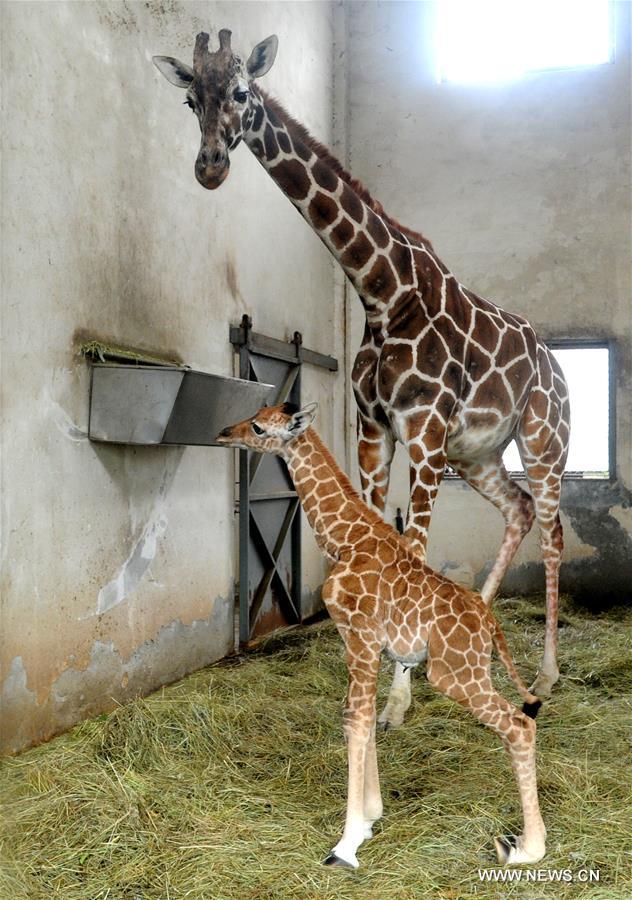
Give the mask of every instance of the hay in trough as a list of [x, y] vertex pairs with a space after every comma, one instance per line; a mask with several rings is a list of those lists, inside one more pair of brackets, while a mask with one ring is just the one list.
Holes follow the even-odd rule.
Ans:
[[[543, 813], [548, 829], [548, 853], [539, 870], [599, 870], [600, 883], [483, 883], [477, 870], [494, 868], [493, 836], [519, 828], [521, 810], [507, 758], [497, 738], [453, 703], [434, 693], [420, 674], [414, 677], [414, 702], [404, 727], [377, 737], [386, 815], [359, 852], [362, 868], [356, 872], [325, 868], [319, 864], [338, 838], [344, 820], [346, 757], [340, 715], [346, 680], [342, 644], [329, 621], [269, 638], [256, 653], [211, 667], [157, 693], [81, 725], [68, 734], [3, 763], [1, 792], [5, 812], [1, 898], [84, 900], [128, 898], [318, 898], [322, 900], [349, 898], [584, 897], [599, 900], [632, 897], [631, 709], [632, 691], [632, 613], [621, 611], [589, 619], [566, 600], [560, 629], [560, 656], [564, 679], [538, 717], [538, 769]], [[534, 674], [543, 641], [543, 605], [537, 600], [508, 599], [495, 604], [519, 670], [526, 680]], [[495, 682], [508, 697], [518, 700], [501, 667], [495, 666]], [[380, 683], [381, 706], [388, 686], [390, 666], [384, 665]]]

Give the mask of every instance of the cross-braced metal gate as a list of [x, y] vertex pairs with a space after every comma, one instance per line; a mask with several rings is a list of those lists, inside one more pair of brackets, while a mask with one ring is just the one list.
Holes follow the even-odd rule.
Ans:
[[[279, 457], [240, 450], [239, 457], [239, 633], [241, 646], [279, 626], [302, 622], [301, 529], [298, 499], [285, 463]], [[337, 359], [303, 348], [301, 333], [295, 332], [291, 343], [253, 333], [251, 318], [243, 316], [240, 326], [230, 326], [230, 341], [239, 353], [241, 378], [275, 385], [277, 389], [275, 404], [288, 401], [301, 405], [301, 367], [304, 362], [334, 371], [338, 369]]]

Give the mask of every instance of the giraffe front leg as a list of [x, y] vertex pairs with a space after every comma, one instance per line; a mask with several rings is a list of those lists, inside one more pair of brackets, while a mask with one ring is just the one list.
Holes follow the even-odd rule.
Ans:
[[373, 824], [382, 817], [383, 807], [380, 786], [377, 756], [375, 722], [373, 722], [366, 751], [365, 762], [364, 805], [364, 840], [373, 837]]
[[[410, 457], [410, 501], [407, 520], [406, 536], [412, 539], [424, 558], [431, 513], [437, 491], [443, 476], [446, 460], [443, 450], [434, 449], [438, 445], [443, 446], [443, 439], [440, 434], [440, 425], [430, 420], [431, 427], [424, 436], [418, 435], [406, 444]], [[396, 662], [394, 674], [387, 702], [378, 720], [382, 730], [399, 727], [403, 722], [405, 714], [411, 704], [411, 670]]]
[[395, 442], [391, 432], [368, 417], [365, 414], [358, 412], [358, 458], [362, 495], [364, 501], [370, 508], [374, 509], [383, 516], [385, 508], [390, 476], [390, 470], [394, 452]]
[[421, 555], [425, 558], [430, 521], [436, 496], [444, 474], [447, 460], [445, 450], [445, 433], [437, 423], [433, 427], [414, 437], [406, 443], [410, 459], [409, 477], [410, 481], [410, 496], [405, 535], [414, 541]]
[[356, 868], [360, 865], [356, 853], [363, 841], [372, 835], [371, 823], [382, 814], [375, 750], [375, 696], [379, 663], [380, 646], [366, 646], [356, 636], [350, 635], [352, 646], [347, 642], [347, 651], [349, 670], [349, 687], [344, 722], [348, 754], [348, 782], [346, 818], [343, 835], [324, 861], [325, 865]]

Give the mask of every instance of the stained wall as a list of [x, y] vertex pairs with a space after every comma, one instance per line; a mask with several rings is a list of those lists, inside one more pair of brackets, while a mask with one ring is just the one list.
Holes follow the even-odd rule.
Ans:
[[[150, 61], [153, 54], [175, 55], [190, 63], [196, 32], [231, 28], [234, 46], [247, 55], [254, 44], [275, 31], [281, 40], [276, 64], [264, 81], [316, 133], [332, 141], [334, 84], [334, 23], [331, 5], [324, 3], [168, 2], [2, 3], [2, 138], [2, 748], [12, 752], [128, 698], [155, 688], [224, 655], [232, 649], [236, 565], [235, 470], [232, 452], [221, 448], [127, 448], [92, 444], [87, 440], [88, 372], [76, 349], [82, 334], [175, 355], [194, 368], [226, 375], [235, 373], [227, 328], [248, 312], [257, 331], [284, 339], [301, 329], [306, 347], [343, 358], [341, 297], [329, 255], [244, 145], [234, 152], [230, 177], [220, 190], [210, 194], [196, 183], [193, 169], [200, 129], [178, 90], [167, 83]], [[336, 376], [304, 367], [303, 397], [320, 400], [319, 427], [338, 453], [343, 446], [344, 390], [335, 391]], [[304, 593], [311, 606], [325, 569], [308, 529], [304, 534]]]

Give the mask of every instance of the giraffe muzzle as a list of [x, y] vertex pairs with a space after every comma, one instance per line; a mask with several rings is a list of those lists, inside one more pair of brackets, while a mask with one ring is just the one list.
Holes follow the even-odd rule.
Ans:
[[232, 437], [233, 427], [229, 426], [230, 427], [225, 428], [217, 435], [215, 439], [216, 443], [229, 443]]
[[195, 167], [195, 176], [199, 183], [205, 188], [210, 190], [214, 190], [220, 186], [228, 176], [230, 167], [230, 162], [227, 151], [218, 147], [214, 148], [202, 147], [196, 160]]

